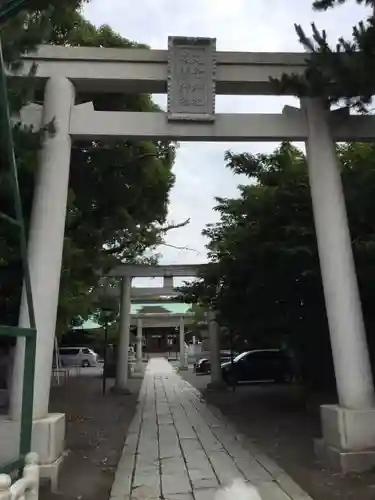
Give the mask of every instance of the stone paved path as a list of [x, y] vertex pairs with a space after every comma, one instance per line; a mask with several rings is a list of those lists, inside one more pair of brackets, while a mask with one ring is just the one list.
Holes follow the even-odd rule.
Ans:
[[173, 367], [164, 359], [156, 358], [149, 361], [140, 394], [137, 413], [130, 427], [111, 493], [111, 500], [212, 500], [216, 491], [222, 486], [232, 482], [236, 478], [241, 478], [257, 486], [263, 500], [312, 500], [309, 496], [280, 468], [251, 443], [238, 435], [233, 427], [228, 424], [217, 410], [208, 407], [201, 397], [200, 393], [173, 371]]

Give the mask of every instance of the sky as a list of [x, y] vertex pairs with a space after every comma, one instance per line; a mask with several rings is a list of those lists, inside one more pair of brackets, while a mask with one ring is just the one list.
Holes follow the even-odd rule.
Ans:
[[[312, 12], [312, 0], [138, 0], [134, 3], [127, 0], [91, 0], [84, 12], [87, 19], [97, 26], [106, 23], [123, 36], [134, 41], [147, 44], [153, 49], [167, 49], [168, 35], [215, 37], [217, 50], [224, 51], [271, 52], [299, 52], [303, 50], [294, 31], [294, 23], [301, 24], [308, 34], [311, 22], [315, 22], [319, 28], [327, 30], [329, 39], [334, 45], [340, 35], [351, 36], [352, 26], [366, 15], [366, 8], [358, 6], [354, 0], [348, 0], [347, 4], [324, 13]], [[160, 264], [192, 263], [206, 262], [206, 240], [201, 233], [206, 224], [216, 222], [219, 216], [213, 209], [216, 197], [236, 197], [238, 184], [245, 184], [249, 180], [234, 175], [225, 167], [224, 154], [228, 149], [238, 152], [268, 152], [277, 147], [277, 143], [180, 143], [174, 168], [176, 182], [170, 197], [168, 221], [177, 223], [191, 218], [189, 226], [169, 232], [166, 240], [167, 245], [157, 249], [161, 254]], [[243, 96], [216, 96], [216, 113], [279, 113], [285, 104], [299, 105], [293, 98]], [[161, 286], [160, 280], [138, 280], [134, 284], [138, 286]], [[167, 96], [159, 95], [154, 98], [160, 104], [165, 106]], [[189, 247], [189, 250], [177, 250], [176, 247]]]

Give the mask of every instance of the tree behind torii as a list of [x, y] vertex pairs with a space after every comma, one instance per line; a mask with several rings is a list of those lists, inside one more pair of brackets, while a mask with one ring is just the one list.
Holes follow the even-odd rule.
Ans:
[[[299, 97], [308, 96], [319, 97], [325, 100], [328, 106], [336, 103], [364, 112], [368, 112], [375, 89], [375, 0], [355, 0], [357, 4], [370, 6], [368, 17], [353, 27], [353, 35], [351, 40], [347, 40], [340, 36], [335, 48], [331, 48], [329, 44], [326, 31], [319, 31], [315, 24], [312, 24], [312, 37], [308, 37], [300, 25], [294, 25], [300, 42], [307, 52], [307, 68], [303, 75], [284, 75], [280, 81], [273, 80], [279, 93], [291, 93]], [[349, 0], [315, 0], [312, 7], [320, 12], [344, 4]]]
[[[60, 329], [64, 327], [75, 314], [85, 314], [90, 308], [89, 291], [99, 278], [94, 272], [110, 266], [119, 259], [132, 262], [140, 258], [145, 250], [160, 242], [166, 230], [176, 226], [165, 225], [168, 202], [168, 193], [174, 182], [172, 171], [176, 145], [167, 142], [137, 141], [118, 141], [108, 144], [103, 141], [85, 141], [75, 143], [72, 151], [71, 174], [59, 309]], [[114, 33], [107, 25], [97, 28], [85, 20], [78, 10], [82, 2], [74, 0], [67, 2], [35, 2], [30, 3], [36, 10], [23, 12], [8, 23], [2, 33], [6, 58], [9, 63], [17, 63], [21, 54], [42, 43], [132, 48], [139, 46]], [[1, 267], [0, 314], [11, 324], [16, 324], [17, 320], [21, 276], [15, 234], [6, 235], [1, 227], [0, 240]], [[40, 144], [40, 136], [16, 127], [14, 131], [22, 194], [27, 222], [31, 204], [34, 173], [37, 166], [37, 154]], [[157, 107], [148, 95], [80, 95], [81, 100], [94, 100], [96, 109], [117, 110], [157, 111]], [[43, 95], [32, 90], [31, 80], [26, 79], [26, 89], [13, 82], [10, 86], [13, 109], [19, 109], [21, 105], [29, 100], [42, 101]], [[0, 204], [6, 208], [9, 203], [7, 185], [2, 181], [0, 192]]]

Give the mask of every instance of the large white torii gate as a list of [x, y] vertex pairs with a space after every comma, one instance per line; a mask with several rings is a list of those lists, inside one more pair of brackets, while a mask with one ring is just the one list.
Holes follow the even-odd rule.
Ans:
[[[326, 456], [345, 470], [360, 470], [375, 465], [375, 408], [373, 384], [340, 174], [334, 145], [335, 141], [360, 140], [375, 140], [375, 118], [371, 116], [344, 116], [326, 111], [318, 99], [304, 99], [299, 110], [287, 107], [282, 114], [214, 114], [215, 94], [260, 95], [274, 94], [269, 78], [303, 71], [305, 54], [277, 54], [216, 52], [214, 39], [171, 38], [168, 51], [129, 49], [42, 47], [35, 53], [24, 57], [26, 74], [32, 63], [37, 63], [36, 80], [44, 92], [44, 106], [31, 104], [21, 112], [21, 120], [37, 127], [55, 120], [56, 134], [45, 138], [35, 190], [28, 248], [38, 334], [36, 356], [33, 445], [40, 455], [45, 471], [55, 468], [62, 451], [64, 418], [60, 415], [48, 415], [50, 378], [62, 255], [69, 174], [71, 143], [76, 139], [126, 138], [141, 139], [167, 139], [197, 141], [302, 141], [306, 143], [313, 207], [339, 399], [339, 405], [322, 407], [323, 448]], [[81, 91], [108, 92], [163, 93], [168, 90], [169, 101], [168, 113], [150, 113], [95, 111], [92, 103], [74, 104]], [[23, 343], [19, 341], [16, 351], [12, 393], [11, 420], [0, 424], [0, 443], [9, 442], [9, 425], [19, 423], [23, 365]], [[20, 326], [28, 326], [26, 302], [23, 298], [21, 306]], [[7, 442], [1, 439], [7, 433]], [[3, 443], [0, 458], [4, 455]], [[11, 453], [11, 444], [6, 449]]]

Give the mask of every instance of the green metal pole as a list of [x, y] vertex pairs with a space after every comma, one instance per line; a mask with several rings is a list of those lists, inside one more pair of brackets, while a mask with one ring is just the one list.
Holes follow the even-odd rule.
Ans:
[[0, 25], [6, 22], [10, 19], [16, 16], [21, 10], [25, 8], [29, 0], [6, 0], [0, 1]]
[[[23, 379], [21, 419], [21, 430], [19, 448], [19, 458], [9, 465], [9, 473], [17, 467], [21, 473], [24, 457], [31, 449], [33, 403], [35, 367], [36, 335], [36, 325], [32, 294], [30, 274], [27, 257], [27, 249], [21, 199], [19, 188], [17, 168], [14, 151], [14, 145], [8, 99], [6, 72], [6, 68], [3, 56], [2, 47], [0, 38], [0, 115], [1, 137], [1, 160], [8, 164], [10, 180], [12, 187], [16, 217], [15, 219], [4, 214], [0, 214], [2, 219], [17, 225], [20, 231], [20, 248], [22, 261], [24, 282], [29, 318], [29, 328], [14, 328], [0, 327], [0, 334], [20, 336], [25, 337], [24, 371]], [[29, 0], [0, 0], [0, 26], [23, 10]]]
[[0, 100], [1, 114], [2, 136], [2, 144], [5, 150], [7, 160], [10, 167], [10, 178], [14, 195], [16, 218], [20, 227], [20, 245], [23, 267], [25, 290], [27, 299], [30, 328], [36, 328], [35, 316], [32, 297], [31, 282], [29, 268], [27, 258], [27, 251], [25, 231], [23, 220], [22, 206], [19, 188], [18, 175], [14, 151], [14, 145], [9, 108], [8, 102], [5, 69], [1, 42], [0, 38]]
[[106, 393], [107, 376], [108, 370], [108, 320], [106, 317], [105, 321], [104, 338], [104, 348], [103, 365], [102, 386], [102, 394], [105, 395]]
[[34, 382], [35, 364], [36, 336], [36, 325], [32, 294], [30, 274], [27, 258], [27, 252], [25, 230], [23, 219], [22, 206], [19, 188], [17, 168], [14, 151], [14, 145], [8, 101], [6, 71], [0, 38], [0, 103], [3, 157], [6, 158], [9, 168], [9, 176], [11, 181], [14, 198], [16, 218], [20, 231], [20, 248], [22, 260], [25, 290], [27, 302], [29, 318], [29, 326], [33, 331], [25, 339], [25, 352], [22, 397], [21, 422], [21, 430], [19, 448], [19, 452], [21, 460], [30, 450], [31, 446]]
[[35, 360], [36, 344], [36, 335], [33, 334], [26, 337], [25, 342], [24, 370], [23, 379], [22, 401], [21, 422], [21, 430], [19, 447], [20, 457], [23, 459], [31, 450], [32, 426], [33, 401], [34, 387]]

